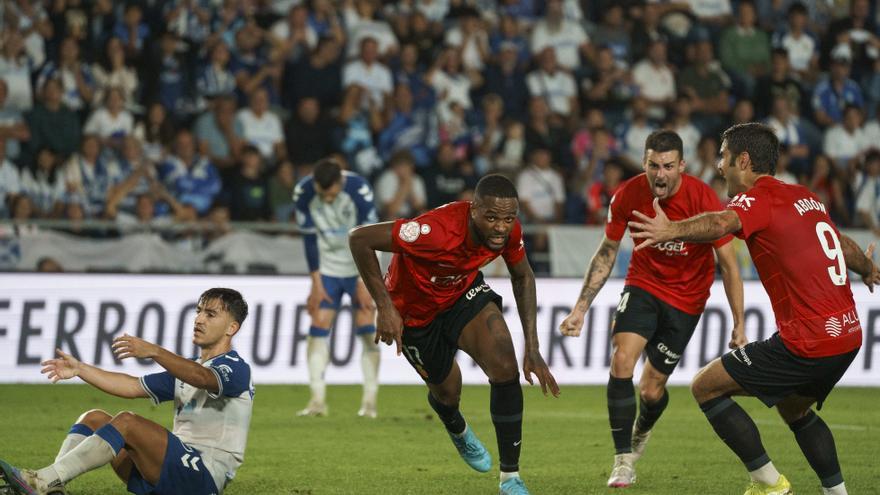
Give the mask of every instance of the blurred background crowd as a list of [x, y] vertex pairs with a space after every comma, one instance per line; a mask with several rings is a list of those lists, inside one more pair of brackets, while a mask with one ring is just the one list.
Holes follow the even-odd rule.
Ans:
[[[479, 176], [489, 172], [507, 173], [518, 185], [524, 224], [603, 224], [610, 198], [621, 181], [640, 172], [645, 137], [656, 128], [672, 128], [682, 136], [688, 172], [712, 185], [726, 202], [725, 185], [716, 172], [720, 132], [733, 123], [763, 121], [775, 129], [784, 145], [777, 177], [808, 186], [823, 200], [840, 226], [880, 230], [880, 44], [878, 3], [867, 0], [402, 0], [190, 0], [113, 2], [109, 0], [6, 0], [0, 8], [0, 219], [114, 220], [122, 232], [197, 220], [293, 222], [292, 189], [316, 160], [331, 155], [372, 182], [381, 219], [406, 217], [450, 201], [469, 198]], [[533, 249], [545, 248], [537, 235]]]

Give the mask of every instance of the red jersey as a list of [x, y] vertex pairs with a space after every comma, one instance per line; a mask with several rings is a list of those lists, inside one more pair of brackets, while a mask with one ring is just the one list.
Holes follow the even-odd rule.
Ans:
[[772, 177], [760, 177], [752, 188], [732, 199], [727, 208], [738, 214], [743, 228], [735, 235], [745, 240], [759, 276], [772, 304], [781, 338], [791, 352], [803, 357], [821, 357], [842, 354], [860, 347], [862, 338], [860, 322], [856, 312], [839, 235], [823, 204], [806, 187], [786, 184]]
[[[712, 243], [692, 243], [678, 240], [655, 244], [649, 248], [633, 252], [626, 279], [626, 284], [638, 287], [679, 310], [695, 315], [702, 313], [709, 295], [715, 272], [714, 248], [721, 247], [733, 239], [728, 235]], [[651, 191], [647, 177], [644, 173], [624, 182], [617, 191], [611, 201], [605, 232], [608, 239], [621, 241], [630, 220], [638, 220], [632, 213], [633, 209], [652, 217], [655, 215], [653, 204], [654, 197]], [[723, 209], [714, 191], [706, 184], [690, 175], [682, 174], [680, 187], [673, 196], [660, 201], [660, 205], [671, 220], [681, 220], [709, 211], [719, 211]]]
[[521, 261], [525, 256], [521, 224], [516, 220], [507, 244], [501, 252], [491, 250], [481, 244], [474, 246], [468, 229], [470, 202], [460, 201], [441, 206], [411, 220], [403, 219], [395, 221], [392, 232], [393, 256], [384, 281], [395, 307], [401, 315], [406, 326], [420, 327], [428, 324], [440, 313], [451, 307], [476, 279], [479, 269], [501, 255], [508, 264], [515, 264]]

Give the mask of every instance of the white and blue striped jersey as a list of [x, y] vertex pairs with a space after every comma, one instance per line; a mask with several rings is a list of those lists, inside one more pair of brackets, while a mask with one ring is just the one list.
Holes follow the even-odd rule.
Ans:
[[343, 187], [332, 203], [327, 203], [316, 193], [313, 178], [309, 176], [300, 181], [295, 187], [293, 198], [296, 208], [297, 223], [302, 230], [310, 272], [317, 270], [323, 275], [337, 277], [352, 277], [359, 275], [348, 245], [348, 233], [353, 227], [378, 221], [372, 188], [364, 178], [352, 172], [343, 171]]
[[166, 371], [141, 377], [140, 383], [155, 404], [174, 400], [175, 412], [172, 433], [185, 444], [198, 449], [217, 487], [221, 492], [228, 480], [233, 479], [236, 471], [243, 461], [252, 411], [255, 390], [251, 376], [250, 367], [234, 350], [206, 361], [202, 365], [212, 370], [218, 379], [219, 391], [215, 394], [182, 382]]

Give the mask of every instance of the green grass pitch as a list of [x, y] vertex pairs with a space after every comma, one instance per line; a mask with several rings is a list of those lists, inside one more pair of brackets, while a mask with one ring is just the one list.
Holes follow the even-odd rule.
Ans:
[[[497, 494], [497, 449], [488, 410], [489, 387], [465, 386], [462, 401], [463, 414], [492, 453], [496, 469], [484, 475], [470, 470], [457, 456], [442, 427], [427, 404], [423, 386], [384, 386], [380, 391], [379, 420], [356, 418], [361, 388], [354, 386], [330, 386], [328, 392], [330, 415], [325, 418], [295, 418], [294, 411], [305, 405], [309, 393], [306, 386], [258, 386], [245, 462], [225, 493], [232, 495], [251, 494]], [[604, 387], [564, 387], [560, 399], [544, 398], [537, 387], [525, 387], [525, 416], [521, 474], [533, 494], [592, 494], [621, 493], [604, 487], [612, 461], [612, 445], [607, 422]], [[637, 465], [638, 483], [623, 493], [660, 495], [669, 494], [742, 494], [748, 478], [741, 464], [713, 432], [685, 387], [672, 388], [670, 406], [659, 422], [642, 460]], [[23, 467], [41, 467], [51, 462], [72, 421], [85, 409], [100, 408], [112, 413], [128, 409], [170, 427], [172, 418], [171, 405], [152, 406], [147, 400], [130, 401], [112, 398], [84, 385], [1, 385], [0, 390], [0, 457]], [[833, 392], [821, 414], [833, 431], [850, 494], [880, 493], [880, 471], [876, 468], [880, 449], [880, 390], [867, 388], [841, 388]], [[737, 399], [757, 421], [768, 452], [776, 465], [791, 481], [796, 494], [820, 494], [820, 485], [799, 450], [792, 435], [773, 410], [766, 409], [755, 399]], [[106, 466], [71, 482], [68, 488], [72, 495], [126, 493], [123, 485]]]

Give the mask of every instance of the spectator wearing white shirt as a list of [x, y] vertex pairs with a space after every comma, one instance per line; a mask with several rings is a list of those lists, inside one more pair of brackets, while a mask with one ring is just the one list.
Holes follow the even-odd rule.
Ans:
[[63, 210], [63, 202], [65, 194], [65, 182], [62, 171], [59, 169], [57, 156], [48, 148], [41, 148], [36, 154], [35, 166], [25, 168], [21, 174], [21, 192], [29, 198], [34, 216], [40, 218], [58, 218]]
[[875, 236], [880, 237], [880, 151], [872, 150], [865, 155], [864, 166], [864, 171], [856, 187], [856, 195], [855, 206], [857, 219], [862, 227], [871, 229]]
[[674, 115], [668, 128], [674, 131], [681, 137], [683, 144], [683, 159], [688, 163], [697, 160], [697, 149], [701, 136], [699, 129], [694, 125], [691, 119], [692, 106], [691, 99], [685, 95], [680, 95], [676, 100], [674, 108]]
[[58, 60], [47, 62], [41, 70], [37, 79], [36, 87], [40, 90], [48, 79], [56, 79], [60, 81], [63, 89], [62, 101], [69, 108], [76, 111], [87, 109], [93, 100], [95, 87], [95, 83], [90, 66], [82, 61], [78, 41], [71, 37], [67, 37], [60, 44]]
[[542, 224], [557, 223], [562, 220], [563, 206], [565, 199], [565, 184], [562, 175], [552, 167], [552, 152], [545, 148], [535, 148], [532, 152], [530, 158], [530, 164], [522, 171], [517, 179], [517, 189], [523, 213], [527, 224]]
[[872, 143], [868, 142], [866, 134], [862, 126], [862, 113], [859, 107], [849, 104], [844, 110], [843, 122], [834, 125], [826, 131], [823, 144], [823, 151], [832, 158], [840, 171], [854, 171], [861, 159], [861, 155], [871, 147]]
[[487, 63], [490, 52], [488, 34], [476, 10], [472, 8], [464, 8], [459, 16], [457, 25], [445, 33], [445, 44], [460, 49], [463, 67], [468, 71], [482, 71]]
[[285, 159], [286, 155], [285, 138], [281, 121], [278, 116], [269, 110], [269, 96], [265, 89], [259, 88], [251, 95], [248, 107], [238, 111], [235, 118], [235, 132], [246, 142], [256, 147], [264, 158], [272, 163]]
[[785, 30], [774, 34], [772, 42], [774, 46], [784, 48], [788, 55], [790, 67], [799, 77], [803, 81], [812, 81], [818, 73], [819, 64], [818, 41], [806, 30], [809, 21], [807, 9], [804, 4], [796, 1], [789, 6], [787, 13], [787, 26]]
[[94, 135], [83, 135], [80, 151], [71, 156], [64, 166], [64, 175], [66, 184], [68, 208], [72, 205], [78, 205], [86, 218], [97, 218], [103, 215], [110, 190], [123, 178], [116, 161], [108, 159], [107, 155], [102, 155], [99, 138]]
[[466, 112], [473, 107], [470, 95], [470, 91], [476, 80], [472, 79], [478, 75], [465, 73], [461, 64], [460, 51], [451, 47], [444, 50], [437, 58], [434, 64], [425, 77], [428, 82], [434, 89], [439, 100], [438, 110], [441, 120], [448, 120], [453, 106], [456, 105]]
[[285, 18], [279, 20], [271, 27], [270, 34], [272, 43], [279, 51], [279, 56], [288, 61], [294, 62], [308, 53], [317, 46], [318, 36], [313, 27], [308, 24], [308, 11], [303, 3], [290, 8]]
[[533, 28], [530, 42], [532, 54], [541, 53], [544, 48], [551, 47], [556, 51], [557, 61], [563, 69], [573, 71], [581, 66], [580, 57], [591, 58], [590, 49], [590, 40], [582, 26], [576, 22], [565, 18], [562, 0], [549, 0], [546, 5], [546, 14], [544, 18], [536, 23]]
[[427, 194], [425, 184], [421, 176], [415, 172], [415, 163], [410, 153], [404, 149], [395, 153], [390, 160], [389, 167], [379, 176], [375, 186], [376, 203], [382, 220], [393, 220], [399, 218], [408, 218], [416, 216], [425, 210], [427, 203]]
[[622, 156], [626, 161], [627, 168], [638, 169], [642, 164], [644, 157], [644, 144], [648, 136], [658, 128], [648, 119], [649, 105], [648, 100], [640, 95], [633, 99], [630, 111], [631, 115], [623, 120], [615, 130], [616, 137], [622, 147]]
[[22, 141], [28, 141], [30, 138], [30, 132], [29, 128], [25, 122], [22, 112], [19, 110], [7, 105], [8, 85], [4, 79], [0, 78], [0, 142], [5, 143], [5, 157], [10, 160], [14, 161], [18, 159], [21, 153], [21, 149]]
[[388, 23], [374, 18], [378, 7], [378, 0], [356, 0], [346, 3], [342, 10], [345, 30], [348, 35], [348, 48], [347, 53], [348, 57], [357, 57], [363, 48], [363, 39], [372, 38], [377, 44], [378, 53], [383, 57], [389, 57], [397, 53], [399, 46], [398, 39]]
[[720, 27], [730, 24], [732, 20], [732, 8], [730, 0], [685, 0], [685, 3], [689, 6], [692, 13], [699, 19], [700, 23], [709, 25], [713, 27]]
[[0, 218], [9, 218], [12, 210], [12, 206], [15, 200], [21, 193], [21, 188], [20, 175], [18, 169], [11, 161], [6, 158], [6, 146], [4, 140], [0, 140]]
[[393, 89], [393, 78], [390, 70], [378, 60], [378, 50], [379, 46], [375, 38], [367, 37], [361, 41], [360, 53], [359, 58], [346, 64], [343, 70], [342, 84], [344, 89], [352, 85], [357, 85], [363, 88], [370, 100], [364, 103], [370, 103], [381, 110], [388, 107]]
[[668, 62], [667, 55], [667, 44], [665, 38], [657, 38], [651, 41], [646, 58], [636, 63], [632, 70], [633, 80], [638, 87], [640, 96], [644, 97], [650, 104], [650, 116], [657, 119], [665, 118], [667, 108], [673, 104], [676, 96], [676, 89], [675, 76]]
[[810, 149], [806, 137], [806, 132], [798, 116], [792, 111], [790, 98], [784, 94], [778, 94], [773, 100], [771, 115], [765, 123], [773, 129], [779, 140], [780, 144], [787, 146], [792, 168], [795, 174], [800, 175], [806, 173], [809, 166]]
[[89, 134], [97, 136], [103, 145], [116, 149], [121, 149], [122, 140], [134, 131], [134, 117], [125, 107], [125, 99], [121, 88], [111, 87], [106, 90], [105, 104], [91, 114], [84, 127], [84, 134]]
[[538, 57], [540, 67], [528, 74], [526, 81], [531, 96], [545, 99], [551, 112], [559, 115], [563, 120], [568, 121], [576, 120], [579, 115], [579, 105], [577, 97], [577, 89], [574, 77], [570, 74], [560, 69], [557, 64], [556, 53], [552, 47], [545, 47]]
[[125, 65], [125, 50], [120, 38], [112, 37], [106, 43], [105, 52], [100, 63], [93, 64], [92, 72], [95, 82], [95, 101], [105, 101], [108, 89], [112, 87], [121, 89], [127, 106], [132, 109], [136, 109], [137, 102], [138, 78], [134, 69]]
[[22, 111], [29, 111], [33, 106], [33, 91], [31, 83], [31, 72], [37, 68], [25, 53], [25, 46], [22, 37], [18, 31], [8, 28], [3, 30], [2, 37], [2, 47], [0, 47], [0, 77], [7, 82], [9, 94], [8, 105], [13, 108]]

